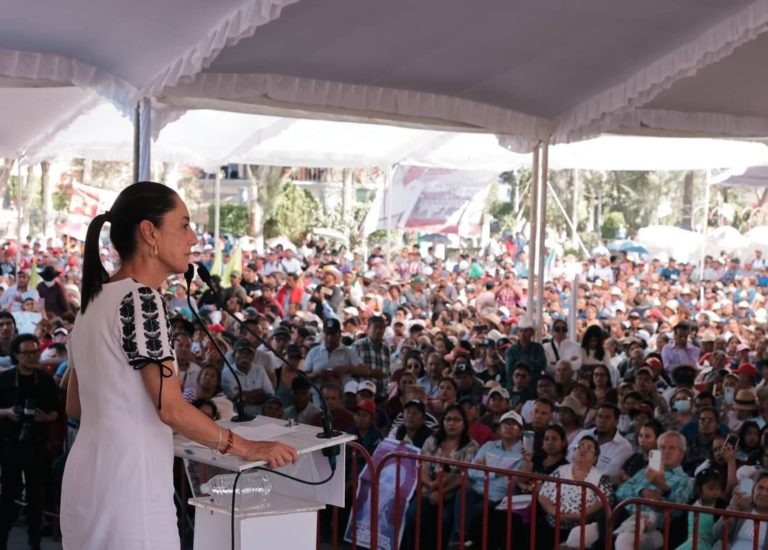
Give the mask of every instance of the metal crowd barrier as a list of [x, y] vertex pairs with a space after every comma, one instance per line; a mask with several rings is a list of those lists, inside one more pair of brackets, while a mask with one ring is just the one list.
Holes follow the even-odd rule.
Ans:
[[[760, 540], [759, 534], [761, 523], [768, 523], [768, 516], [746, 512], [697, 506], [647, 499], [638, 497], [624, 500], [618, 503], [613, 509], [608, 526], [607, 532], [611, 534], [616, 527], [615, 523], [627, 506], [635, 505], [635, 510], [630, 517], [635, 516], [635, 528], [641, 522], [642, 506], [662, 511], [664, 520], [662, 529], [664, 542], [663, 549], [670, 550], [669, 543], [671, 524], [671, 512], [680, 511], [686, 514], [685, 521], [688, 525], [687, 515], [690, 511], [694, 513], [693, 532], [686, 535], [691, 541], [692, 550], [709, 550], [710, 547], [699, 543], [699, 527], [701, 514], [709, 514], [718, 518], [751, 520], [753, 524], [753, 550], [758, 550], [764, 546], [759, 544]], [[729, 521], [724, 521], [722, 536], [713, 542], [722, 542], [722, 550], [728, 550], [731, 538]], [[635, 529], [634, 542], [633, 546], [639, 549], [640, 545], [641, 530]], [[610, 550], [611, 541], [607, 541], [606, 549]]]
[[[355, 518], [358, 512], [357, 491], [360, 473], [366, 465], [372, 473], [375, 469], [370, 455], [363, 446], [356, 442], [346, 443], [347, 462], [350, 469], [346, 472], [347, 480], [345, 490], [347, 507], [343, 509], [333, 506], [326, 510], [319, 512], [317, 548], [327, 548], [329, 544], [332, 550], [338, 550], [342, 542], [344, 529], [346, 525], [345, 517]], [[330, 534], [329, 539], [324, 538], [322, 530], [326, 527], [322, 519], [330, 513]], [[352, 529], [351, 549], [354, 550], [358, 549], [357, 534], [357, 529]], [[364, 464], [362, 469], [358, 463], [358, 458], [362, 460]]]
[[[512, 497], [519, 492], [515, 490], [517, 481], [527, 481], [530, 485], [531, 502], [529, 527], [530, 541], [529, 548], [533, 550], [537, 549], [536, 528], [538, 517], [538, 496], [541, 485], [545, 482], [551, 482], [556, 485], [554, 533], [554, 547], [559, 547], [561, 536], [561, 492], [563, 484], [581, 487], [581, 496], [580, 541], [583, 548], [585, 537], [587, 491], [592, 490], [601, 503], [607, 522], [610, 511], [610, 504], [607, 498], [598, 487], [590, 483], [533, 474], [433, 457], [429, 457], [402, 452], [396, 452], [387, 455], [377, 466], [373, 480], [372, 502], [371, 510], [379, 511], [378, 497], [381, 472], [388, 463], [395, 462], [395, 508], [394, 516], [398, 522], [394, 526], [394, 533], [398, 533], [400, 529], [399, 520], [400, 516], [398, 508], [399, 501], [401, 461], [416, 461], [419, 473], [412, 498], [419, 499], [423, 486], [420, 472], [423, 464], [430, 463], [442, 466], [439, 470], [438, 479], [437, 526], [435, 538], [437, 548], [443, 548], [445, 543], [441, 521], [445, 504], [444, 499], [445, 466], [457, 467], [461, 473], [461, 480], [457, 495], [460, 507], [458, 537], [458, 546], [463, 546], [466, 541], [466, 531], [469, 526], [465, 525], [466, 499], [466, 491], [468, 484], [468, 471], [473, 470], [483, 471], [483, 478], [481, 546], [485, 550], [489, 543], [490, 502], [488, 498], [488, 490], [490, 482], [490, 474], [497, 474], [508, 478], [506, 495], [508, 504], [504, 516], [505, 521], [504, 544], [507, 550], [512, 548], [513, 535], [512, 520]], [[416, 550], [420, 549], [421, 521], [421, 502], [417, 501], [414, 538]], [[371, 548], [378, 548], [378, 523], [381, 519], [378, 513], [372, 513], [371, 524]], [[391, 550], [398, 550], [398, 538], [394, 536], [394, 544]]]

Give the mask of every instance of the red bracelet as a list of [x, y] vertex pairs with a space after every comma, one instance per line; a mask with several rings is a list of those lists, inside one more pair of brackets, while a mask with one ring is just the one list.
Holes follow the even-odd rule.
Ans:
[[226, 444], [223, 450], [219, 451], [222, 455], [227, 454], [231, 449], [233, 445], [234, 441], [234, 436], [232, 430], [228, 430], [228, 436]]

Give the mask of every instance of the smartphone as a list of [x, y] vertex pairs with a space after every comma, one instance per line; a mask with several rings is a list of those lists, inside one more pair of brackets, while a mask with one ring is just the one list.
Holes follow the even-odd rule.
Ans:
[[654, 470], [658, 471], [662, 471], [661, 460], [661, 453], [659, 449], [654, 449], [649, 451], [649, 463], [648, 467]]
[[734, 450], [738, 448], [739, 438], [738, 436], [734, 434], [729, 434], [726, 439], [725, 444], [730, 446]]
[[739, 481], [739, 491], [742, 495], [751, 496], [754, 485], [754, 479], [747, 477], [744, 478]]
[[723, 392], [723, 401], [731, 406], [734, 402], [735, 392], [735, 387], [724, 387]]
[[523, 447], [524, 451], [528, 454], [532, 454], [534, 450], [534, 441], [535, 433], [532, 431], [523, 431]]

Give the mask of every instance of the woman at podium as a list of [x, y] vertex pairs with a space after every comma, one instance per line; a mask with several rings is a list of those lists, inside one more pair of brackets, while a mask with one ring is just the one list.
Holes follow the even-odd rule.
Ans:
[[[95, 217], [89, 225], [85, 244], [81, 311], [71, 335], [69, 357], [72, 370], [67, 397], [67, 415], [80, 418], [80, 430], [67, 460], [62, 487], [61, 526], [65, 550], [126, 549], [178, 550], [180, 546], [173, 496], [172, 464], [173, 456], [172, 435], [174, 431], [211, 448], [249, 460], [265, 460], [274, 468], [297, 460], [296, 450], [278, 442], [250, 442], [219, 426], [183, 399], [175, 363], [170, 326], [164, 302], [157, 290], [168, 276], [187, 271], [191, 247], [197, 242], [186, 206], [174, 191], [159, 183], [139, 182], [121, 191], [110, 211]], [[121, 266], [111, 279], [99, 260], [100, 234], [104, 223], [110, 222], [110, 239], [120, 258]]]

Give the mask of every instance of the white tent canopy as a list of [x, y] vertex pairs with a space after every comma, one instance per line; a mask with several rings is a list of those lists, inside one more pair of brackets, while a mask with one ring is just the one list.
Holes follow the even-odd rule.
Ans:
[[761, 189], [768, 186], [768, 164], [762, 164], [740, 169], [729, 171], [714, 179], [713, 184], [728, 187], [746, 187], [750, 188]]
[[228, 0], [195, 3], [103, 0], [96, 11], [88, 0], [19, 2], [0, 0], [0, 76], [32, 82], [75, 86], [97, 92], [128, 114], [141, 97], [155, 97], [155, 130], [181, 114], [172, 108], [209, 108], [296, 117], [320, 117], [362, 121], [388, 121], [421, 128], [476, 131], [501, 135], [505, 145], [526, 152], [539, 140], [570, 141], [618, 130], [636, 133], [736, 136], [768, 136], [768, 101], [764, 92], [768, 81], [764, 66], [768, 50], [768, 0], [615, 2], [608, 0], [488, 1], [481, 10], [463, 0], [380, 1], [372, 0]]
[[[488, 134], [446, 132], [381, 125], [287, 118], [203, 110], [193, 110], [167, 125], [152, 145], [155, 159], [199, 166], [210, 171], [226, 163], [241, 163], [328, 167], [388, 166], [403, 164], [442, 168], [482, 170], [500, 172], [531, 165], [530, 156], [514, 153], [500, 146], [495, 136]], [[708, 139], [649, 138], [622, 136], [604, 136], [584, 142], [554, 146], [550, 154], [550, 168], [557, 169], [635, 170], [677, 170], [727, 168], [768, 161], [768, 148], [765, 144]], [[30, 162], [59, 157], [83, 157], [98, 160], [130, 160], [133, 146], [131, 122], [108, 103], [102, 102], [99, 106], [80, 116], [27, 154]]]
[[[341, 167], [390, 166], [400, 163], [459, 168], [473, 167], [500, 172], [517, 168], [530, 162], [527, 155], [513, 153], [500, 146], [494, 136], [486, 134], [464, 134], [369, 124], [297, 119], [195, 109], [164, 128], [153, 144], [153, 158], [198, 166], [211, 171], [226, 163], [243, 163], [315, 167]], [[30, 162], [57, 157], [84, 157], [99, 160], [130, 160], [133, 146], [131, 122], [109, 104], [104, 103], [80, 117], [29, 156]]]

